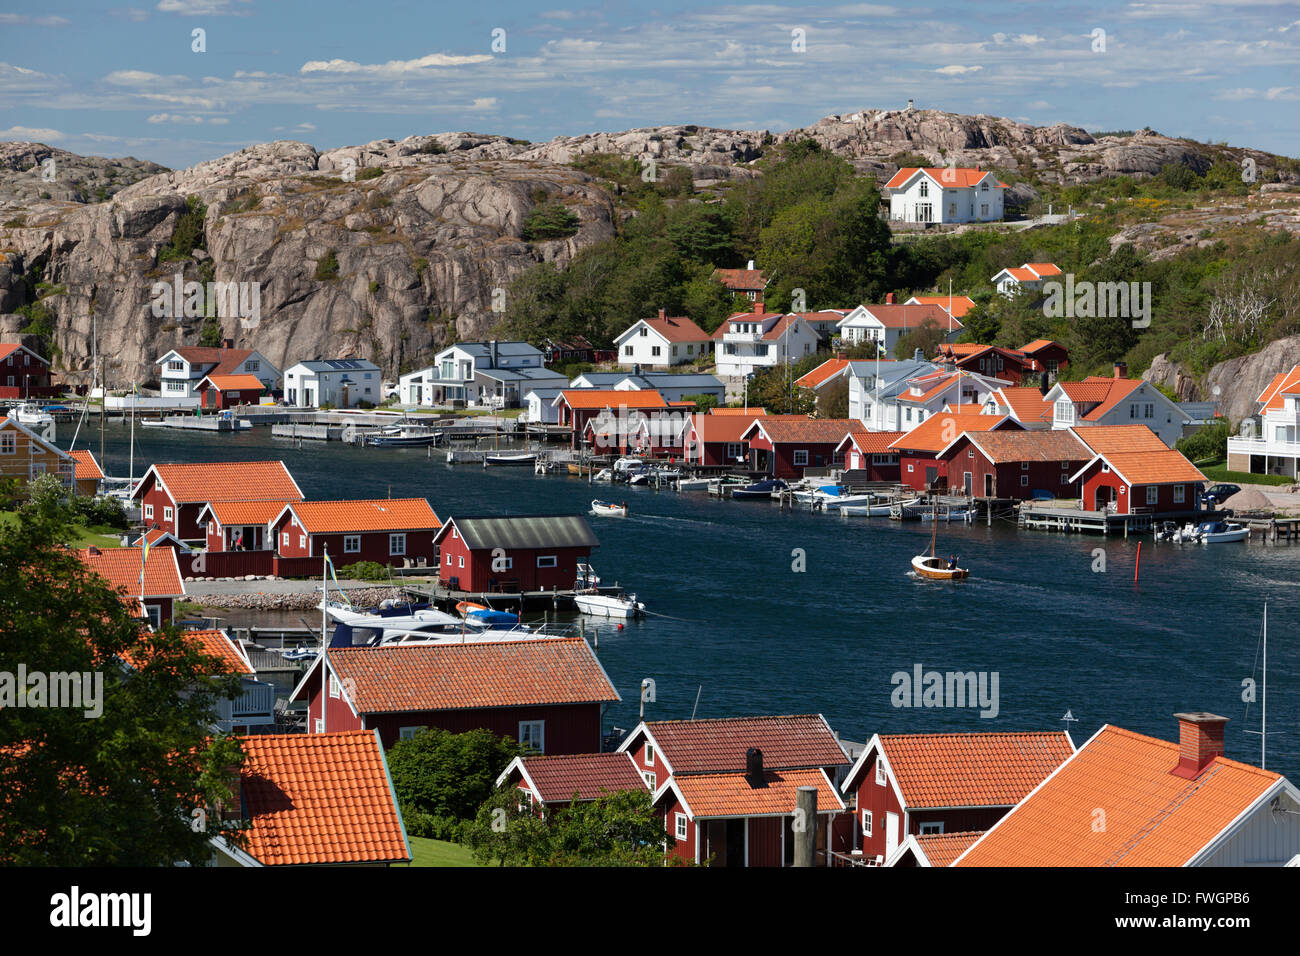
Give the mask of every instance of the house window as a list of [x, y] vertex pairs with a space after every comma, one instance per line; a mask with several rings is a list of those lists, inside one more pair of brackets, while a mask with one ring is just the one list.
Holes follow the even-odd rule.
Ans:
[[290, 535], [288, 531], [284, 531], [282, 535], [282, 547], [288, 547], [290, 542]]
[[161, 613], [160, 606], [155, 604], [145, 605], [146, 614], [152, 628], [157, 629], [161, 627]]
[[164, 506], [164, 521], [172, 521], [174, 514], [173, 508], [170, 506]]
[[644, 771], [642, 775], [647, 786], [652, 793], [657, 790], [657, 777], [656, 773], [648, 771]]
[[654, 745], [650, 743], [645, 744], [645, 761], [647, 765], [652, 766], [654, 765]]
[[1138, 416], [1138, 406], [1135, 404], [1130, 404], [1130, 418], [1135, 420]]
[[521, 721], [518, 725], [518, 741], [525, 748], [530, 748], [540, 753], [544, 753], [544, 721]]
[[940, 834], [944, 833], [944, 823], [941, 821], [933, 821], [931, 822], [921, 822], [919, 825], [919, 835], [936, 834]]
[[300, 549], [306, 549], [307, 545], [307, 540], [305, 535], [299, 534], [299, 545]]
[[399, 533], [389, 535], [389, 552], [390, 556], [406, 555], [406, 533]]
[[421, 725], [419, 726], [409, 726], [399, 728], [399, 740], [411, 740], [421, 731], [427, 729], [426, 726]]
[[315, 719], [315, 733], [324, 733], [325, 729], [325, 722], [322, 716]]
[[359, 553], [361, 550], [361, 535], [349, 535], [344, 537], [343, 547], [344, 553]]
[[1022, 462], [1021, 467], [1022, 471], [1028, 471], [1029, 467], [1029, 462]]
[[1185, 502], [1185, 485], [1175, 485], [1173, 488], [1173, 502], [1177, 504]]
[[1027, 487], [1029, 484], [1029, 475], [1022, 475], [1020, 479], [1020, 483], [1022, 487]]
[[862, 825], [863, 835], [869, 837], [873, 835], [872, 829], [873, 819], [871, 810], [862, 810]]
[[1158, 503], [1159, 490], [1158, 486], [1152, 485], [1146, 487], [1146, 504], [1153, 505]]
[[1061, 465], [1062, 471], [1068, 471], [1070, 462], [1062, 462]]
[[1062, 473], [1060, 477], [1060, 485], [1069, 485], [1069, 477], [1067, 473]]
[[340, 697], [340, 683], [335, 675], [331, 672], [329, 679], [329, 697], [336, 699]]
[[[464, 568], [464, 556], [458, 556], [458, 567], [462, 569]], [[449, 554], [449, 564], [451, 557]]]
[[688, 819], [685, 813], [675, 813], [675, 836], [677, 840], [682, 841], [686, 840], [688, 835]]
[[744, 447], [743, 443], [728, 443], [727, 448], [727, 459], [740, 459], [744, 457]]
[[1149, 419], [1154, 417], [1154, 404], [1145, 404], [1144, 407], [1144, 417]]
[[907, 467], [908, 472], [911, 473], [915, 470], [913, 464], [909, 463]]
[[974, 452], [973, 448], [969, 448], [971, 449], [968, 449], [968, 458], [974, 459]]
[[16, 454], [16, 434], [11, 431], [0, 433], [0, 454], [4, 454], [9, 455]]
[[447, 553], [446, 559], [446, 563], [449, 567], [453, 565], [453, 555]]
[[545, 556], [537, 556], [536, 563], [537, 568], [553, 568], [557, 567], [557, 557], [553, 555], [549, 555]]
[[151, 504], [145, 504], [144, 509], [144, 518], [148, 519], [152, 519], [154, 516], [154, 506]]
[[167, 368], [171, 371], [178, 371], [183, 370], [184, 366], [183, 361], [173, 360], [168, 362]]
[[795, 450], [793, 453], [793, 464], [796, 466], [806, 466], [808, 463], [808, 450]]
[[658, 346], [653, 346], [651, 349], [651, 354], [653, 357], [657, 357], [661, 355], [661, 348]]
[[260, 362], [256, 361], [247, 361], [246, 364], [246, 370], [249, 372], [255, 372], [259, 370], [260, 366]]
[[918, 193], [920, 197], [928, 197], [929, 195], [928, 182], [922, 181], [919, 185]]
[[1103, 462], [1102, 467], [1102, 473], [1110, 473], [1110, 467], [1108, 463]]
[[631, 357], [634, 353], [634, 347], [630, 345], [624, 346], [624, 355]]
[[878, 757], [875, 767], [875, 776], [877, 785], [882, 786], [886, 786], [886, 770], [883, 758]]
[[210, 520], [207, 525], [207, 530], [209, 534], [215, 533], [215, 525], [214, 521]]
[[648, 334], [648, 329], [645, 327], [641, 327], [639, 330], [639, 335], [645, 338]]

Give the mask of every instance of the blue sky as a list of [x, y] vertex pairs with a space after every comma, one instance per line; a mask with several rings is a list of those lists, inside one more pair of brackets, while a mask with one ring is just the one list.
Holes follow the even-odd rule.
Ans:
[[[440, 0], [129, 0], [125, 3], [48, 0], [0, 17], [0, 140], [37, 140], [79, 153], [146, 158], [175, 168], [216, 157], [256, 142], [295, 138], [323, 148], [443, 131], [493, 132], [538, 141], [565, 134], [675, 123], [780, 131], [809, 124], [828, 114], [906, 106], [1005, 116], [1037, 125], [1065, 122], [1093, 130], [1151, 127], [1165, 133], [1300, 156], [1300, 2], [1296, 0], [1151, 0], [1065, 4], [1051, 2], [708, 5], [688, 2], [616, 2], [570, 7], [497, 0], [451, 3]], [[205, 30], [206, 52], [193, 52], [192, 30]], [[505, 51], [493, 50], [493, 30], [504, 30]], [[795, 29], [804, 31], [804, 50], [793, 50]]]

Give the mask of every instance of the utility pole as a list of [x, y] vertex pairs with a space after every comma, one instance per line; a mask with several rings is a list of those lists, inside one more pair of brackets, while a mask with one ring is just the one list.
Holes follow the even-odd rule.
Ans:
[[817, 828], [817, 788], [813, 786], [801, 786], [797, 789], [795, 822], [800, 825], [794, 827], [794, 866], [811, 868], [814, 864]]

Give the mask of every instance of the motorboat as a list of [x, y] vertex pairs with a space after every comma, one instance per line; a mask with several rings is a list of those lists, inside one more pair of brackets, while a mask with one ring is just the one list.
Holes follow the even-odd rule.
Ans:
[[536, 453], [522, 453], [518, 454], [494, 454], [484, 455], [484, 466], [533, 466], [537, 458]]
[[1201, 524], [1197, 529], [1196, 538], [1201, 544], [1239, 542], [1248, 540], [1250, 533], [1249, 527], [1235, 522], [1209, 521]]
[[732, 498], [738, 500], [771, 499], [775, 495], [789, 488], [788, 484], [783, 479], [765, 479], [741, 488], [734, 488], [731, 493]]
[[844, 504], [839, 507], [839, 514], [850, 516], [887, 517], [891, 514], [891, 506], [887, 503], [881, 504]]
[[336, 624], [330, 647], [375, 646], [397, 643], [459, 638], [465, 625], [461, 618], [430, 608], [419, 609], [406, 614], [360, 611], [344, 603], [330, 601], [323, 608]]
[[614, 479], [614, 471], [610, 468], [607, 467], [602, 469], [594, 475], [593, 481], [612, 482]]
[[365, 445], [383, 447], [420, 447], [439, 444], [441, 434], [427, 426], [415, 424], [402, 424], [385, 427], [375, 434], [367, 435], [365, 439]]
[[677, 485], [677, 489], [684, 492], [689, 491], [707, 491], [713, 479], [705, 478], [679, 478]]
[[463, 615], [463, 620], [470, 625], [486, 629], [501, 630], [512, 630], [520, 628], [520, 618], [518, 614], [493, 609], [485, 605], [474, 602], [462, 601], [456, 605], [456, 610]]
[[591, 510], [594, 515], [612, 517], [627, 517], [627, 508], [626, 503], [618, 504], [594, 499], [591, 503]]
[[948, 522], [957, 521], [966, 522], [972, 519], [973, 513], [968, 509], [964, 509], [957, 511], [950, 511], [943, 514], [934, 514], [922, 511], [919, 516], [922, 521], [944, 521]]
[[574, 601], [579, 611], [585, 614], [613, 618], [631, 619], [645, 614], [645, 605], [637, 600], [635, 594], [621, 595], [611, 595], [579, 591], [574, 593]]
[[51, 442], [55, 440], [56, 423], [54, 417], [39, 405], [31, 403], [24, 403], [11, 410], [9, 415], [19, 423], [45, 441]]

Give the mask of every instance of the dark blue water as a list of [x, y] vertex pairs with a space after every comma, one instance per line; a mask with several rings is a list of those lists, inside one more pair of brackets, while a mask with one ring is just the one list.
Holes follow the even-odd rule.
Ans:
[[[1242, 679], [1261, 676], [1257, 658], [1263, 604], [1269, 602], [1268, 766], [1300, 780], [1300, 544], [1158, 545], [1142, 537], [1140, 584], [1132, 582], [1138, 540], [1017, 531], [1012, 525], [940, 525], [939, 550], [959, 553], [972, 578], [955, 584], [921, 582], [908, 575], [910, 558], [929, 548], [929, 523], [786, 513], [766, 503], [718, 501], [699, 494], [621, 487], [615, 495], [630, 506], [627, 520], [590, 518], [601, 542], [592, 559], [603, 580], [628, 585], [658, 615], [600, 635], [599, 656], [624, 699], [608, 711], [607, 725], [634, 726], [641, 678], [654, 678], [658, 696], [646, 714], [661, 719], [690, 717], [699, 691], [698, 716], [820, 712], [843, 737], [863, 741], [873, 733], [1060, 729], [1067, 708], [1079, 722], [1069, 727], [1078, 745], [1106, 722], [1176, 741], [1175, 711], [1206, 710], [1228, 717], [1226, 749], [1232, 757], [1258, 764], [1260, 749], [1258, 704], [1243, 704]], [[418, 449], [364, 449], [332, 443], [305, 443], [301, 450], [259, 428], [237, 436], [136, 430], [137, 475], [151, 462], [281, 458], [311, 498], [427, 496], [438, 515], [586, 512], [591, 499], [609, 492], [572, 477], [537, 477], [527, 470], [450, 466]], [[981, 719], [978, 708], [895, 708], [891, 675], [920, 663], [925, 670], [998, 672], [999, 714]], [[107, 429], [106, 471], [127, 474], [127, 431]], [[803, 549], [806, 570], [793, 571], [794, 549]], [[1107, 571], [1093, 572], [1098, 547], [1104, 549]]]

